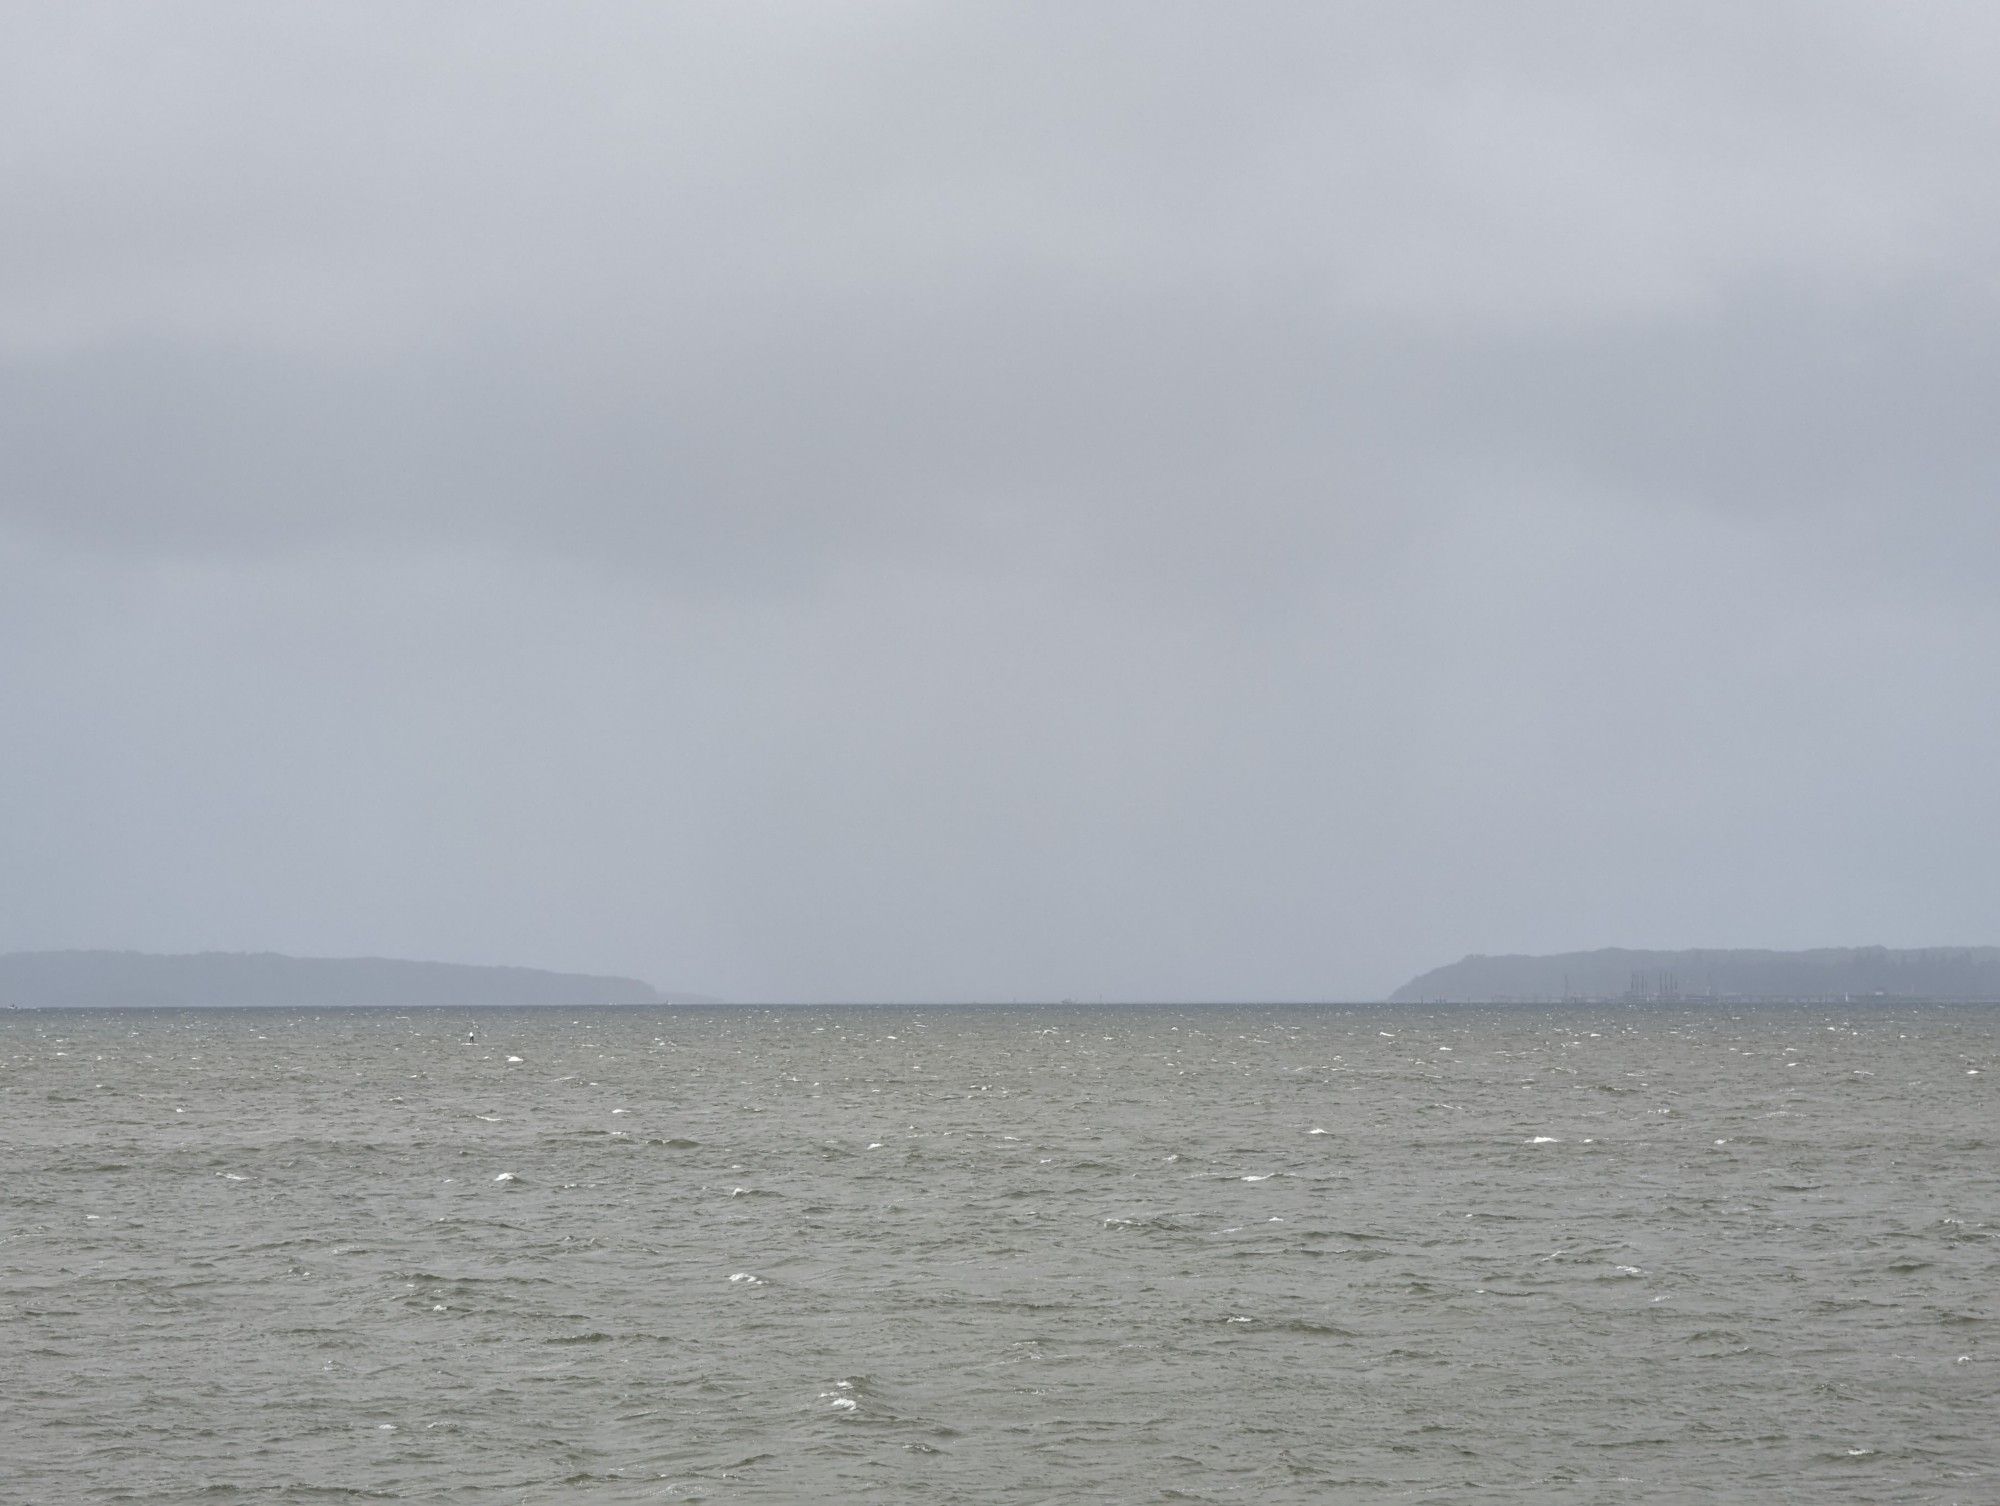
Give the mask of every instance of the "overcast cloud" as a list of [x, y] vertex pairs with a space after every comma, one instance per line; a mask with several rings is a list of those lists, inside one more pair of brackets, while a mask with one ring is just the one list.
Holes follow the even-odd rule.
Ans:
[[2000, 11], [1987, 4], [480, 4], [6, 4], [0, 29], [0, 949], [91, 945], [403, 955], [611, 970], [740, 998], [1370, 997], [1467, 950], [1995, 941], [2000, 759]]

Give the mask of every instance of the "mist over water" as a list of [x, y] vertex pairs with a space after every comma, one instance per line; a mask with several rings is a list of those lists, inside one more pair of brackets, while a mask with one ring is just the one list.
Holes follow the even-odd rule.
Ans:
[[1995, 1174], [2000, 1010], [1919, 1006], [1703, 1010], [1395, 1008], [877, 1008], [556, 1012], [23, 1012], [0, 1017], [0, 1496], [11, 1501], [807, 1501], [1989, 1501], [2000, 1498], [2000, 1181]]

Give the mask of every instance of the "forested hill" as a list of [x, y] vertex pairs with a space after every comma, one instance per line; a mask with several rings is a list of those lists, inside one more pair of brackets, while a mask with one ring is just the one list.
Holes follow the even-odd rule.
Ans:
[[302, 958], [270, 953], [213, 953], [162, 955], [117, 951], [51, 951], [0, 954], [0, 1007], [160, 1007], [275, 1006], [310, 1008], [357, 1006], [568, 1006], [652, 1004], [666, 1001], [650, 984], [631, 978], [562, 973], [523, 968], [366, 958]]
[[1786, 951], [1752, 950], [1603, 950], [1544, 955], [1471, 956], [1423, 974], [1394, 992], [1392, 1002], [1589, 999], [1831, 999], [1873, 997], [2000, 1001], [2000, 947], [1897, 949], [1861, 947]]

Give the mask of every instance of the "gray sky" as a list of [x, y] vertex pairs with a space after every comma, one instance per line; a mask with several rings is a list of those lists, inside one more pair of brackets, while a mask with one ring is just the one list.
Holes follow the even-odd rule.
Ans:
[[741, 998], [1370, 997], [1462, 952], [1635, 946], [1994, 943], [2000, 826], [2000, 9], [1987, 4], [1122, 4], [73, 4], [0, 6], [0, 945], [398, 954], [610, 970]]

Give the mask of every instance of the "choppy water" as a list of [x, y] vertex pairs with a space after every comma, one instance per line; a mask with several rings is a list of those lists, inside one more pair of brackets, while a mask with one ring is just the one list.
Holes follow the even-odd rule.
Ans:
[[1366, 1009], [825, 1009], [483, 1014], [398, 1013], [23, 1013], [0, 1017], [0, 1494], [6, 1502], [1129, 1501], [1349, 1502], [2000, 1501], [2000, 1009], [1763, 1010], [1759, 1012]]

